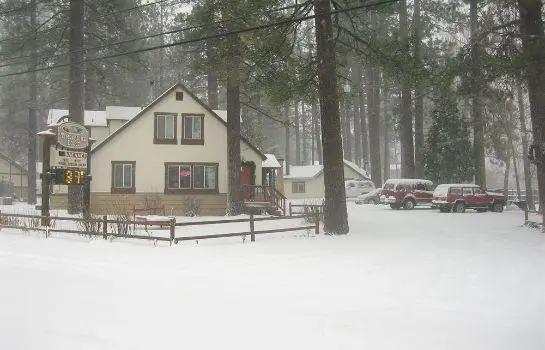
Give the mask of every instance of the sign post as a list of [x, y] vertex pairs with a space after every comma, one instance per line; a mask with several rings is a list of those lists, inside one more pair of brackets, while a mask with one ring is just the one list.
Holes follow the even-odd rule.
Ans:
[[[88, 162], [90, 146], [88, 130], [84, 126], [74, 122], [68, 121], [64, 121], [59, 124], [50, 126], [51, 128], [38, 134], [44, 138], [42, 178], [42, 216], [49, 217], [49, 192], [51, 183], [62, 185], [75, 186], [79, 187], [79, 193], [84, 186], [85, 190], [83, 196], [83, 208], [88, 212], [90, 205], [90, 188], [89, 184], [91, 177], [89, 174]], [[69, 189], [68, 207], [70, 212], [71, 205], [70, 190]], [[42, 225], [48, 226], [49, 220], [42, 219]], [[76, 206], [81, 207], [81, 203]]]

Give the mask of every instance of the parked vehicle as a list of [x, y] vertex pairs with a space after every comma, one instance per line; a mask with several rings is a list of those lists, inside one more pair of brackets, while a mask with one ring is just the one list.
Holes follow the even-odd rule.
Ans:
[[356, 198], [355, 203], [358, 204], [379, 204], [380, 202], [380, 196], [382, 192], [382, 188], [378, 188], [368, 193], [360, 195]]
[[499, 193], [493, 193], [485, 191], [477, 185], [473, 184], [440, 184], [435, 190], [433, 196], [432, 205], [438, 208], [442, 212], [452, 212], [461, 213], [468, 209], [474, 209], [480, 212], [484, 212], [489, 210], [495, 212], [502, 212], [506, 202], [505, 197]]
[[347, 198], [355, 198], [360, 195], [369, 193], [375, 189], [374, 183], [370, 180], [357, 179], [345, 180], [345, 190]]
[[384, 184], [381, 197], [381, 203], [389, 204], [392, 209], [398, 209], [402, 208], [409, 210], [413, 209], [415, 206], [426, 205], [430, 205], [433, 198], [434, 185], [432, 181], [423, 179], [389, 179]]

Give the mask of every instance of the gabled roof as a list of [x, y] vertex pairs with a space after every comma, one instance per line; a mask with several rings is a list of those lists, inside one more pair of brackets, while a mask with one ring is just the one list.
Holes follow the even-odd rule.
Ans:
[[[323, 165], [307, 165], [303, 166], [289, 166], [290, 173], [285, 175], [284, 178], [291, 179], [309, 179], [317, 177], [323, 173]], [[363, 179], [370, 180], [368, 173], [352, 162], [344, 159], [344, 165], [360, 175]]]
[[[91, 154], [95, 152], [106, 144], [112, 139], [122, 132], [152, 108], [159, 102], [168, 95], [172, 93], [175, 89], [179, 88], [183, 90], [188, 95], [193, 99], [202, 107], [225, 126], [227, 127], [227, 122], [224, 120], [208, 106], [192, 93], [181, 83], [177, 83], [167, 90], [153, 101], [147, 106], [143, 109], [135, 116], [124, 124], [114, 132], [104, 139], [91, 150]], [[262, 160], [266, 160], [267, 158], [262, 152], [253, 145], [245, 138], [241, 134], [240, 139], [243, 141], [253, 150], [261, 156]]]
[[262, 167], [265, 168], [280, 168], [282, 167], [275, 156], [276, 155], [270, 154], [265, 154], [265, 155], [267, 159], [262, 162]]
[[14, 167], [18, 169], [23, 173], [25, 174], [27, 173], [27, 169], [18, 163], [14, 160], [11, 159], [7, 156], [4, 153], [0, 152], [0, 159], [2, 159], [9, 163]]
[[[101, 126], [106, 127], [107, 125], [106, 111], [96, 111], [84, 110], [84, 126]], [[69, 111], [65, 109], [50, 109], [48, 112], [47, 123], [48, 125], [52, 124], [56, 124], [59, 119], [64, 116], [69, 115]]]

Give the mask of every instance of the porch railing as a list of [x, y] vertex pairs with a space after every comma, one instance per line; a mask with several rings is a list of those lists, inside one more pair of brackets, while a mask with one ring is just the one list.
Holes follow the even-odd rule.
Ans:
[[275, 210], [280, 210], [286, 216], [286, 197], [280, 192], [275, 188], [270, 186], [252, 185], [243, 185], [243, 196], [245, 201], [256, 202], [266, 202], [271, 204]]

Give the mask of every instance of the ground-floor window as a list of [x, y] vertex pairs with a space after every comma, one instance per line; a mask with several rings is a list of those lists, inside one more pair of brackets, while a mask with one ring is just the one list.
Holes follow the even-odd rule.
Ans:
[[306, 193], [305, 182], [302, 181], [292, 182], [292, 193]]
[[135, 193], [135, 169], [136, 161], [112, 161], [112, 180], [111, 193]]
[[165, 193], [196, 192], [218, 192], [218, 163], [165, 163]]

